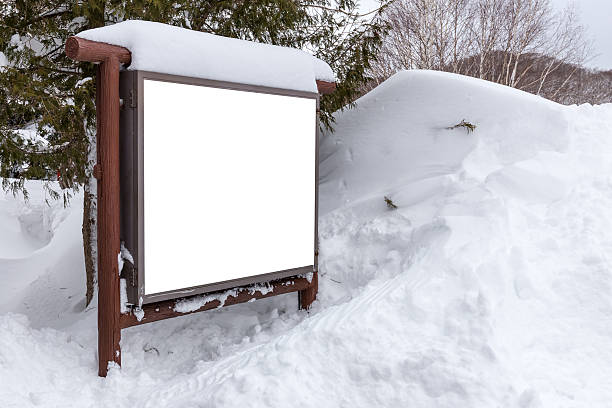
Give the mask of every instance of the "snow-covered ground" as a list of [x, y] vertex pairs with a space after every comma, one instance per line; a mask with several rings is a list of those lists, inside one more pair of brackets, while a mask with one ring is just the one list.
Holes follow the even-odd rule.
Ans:
[[[413, 71], [400, 73], [358, 101], [356, 108], [338, 114], [335, 133], [323, 135], [321, 150], [320, 219], [321, 271], [319, 299], [309, 314], [296, 310], [296, 294], [245, 304], [127, 329], [122, 332], [123, 369], [112, 369], [107, 379], [97, 378], [95, 305], [83, 313], [84, 285], [80, 231], [80, 195], [66, 211], [60, 203], [46, 208], [39, 183], [29, 183], [33, 197], [28, 205], [9, 195], [0, 197], [0, 407], [223, 407], [246, 406], [275, 407], [606, 407], [612, 399], [612, 162], [612, 105], [565, 107], [509, 88], [451, 74]], [[471, 134], [465, 128], [446, 129], [464, 119], [478, 126]], [[399, 207], [387, 208], [385, 196]]]

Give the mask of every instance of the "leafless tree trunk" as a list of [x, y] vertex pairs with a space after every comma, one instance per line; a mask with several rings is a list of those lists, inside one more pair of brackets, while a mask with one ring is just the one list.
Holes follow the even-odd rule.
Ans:
[[91, 192], [91, 186], [87, 183], [84, 187], [84, 202], [82, 230], [86, 278], [86, 306], [90, 303], [93, 298], [97, 281], [96, 276], [96, 260], [94, 244], [95, 240], [91, 238], [96, 229], [95, 218], [91, 215], [96, 211], [95, 200], [95, 196]]
[[97, 225], [96, 221], [97, 217], [97, 181], [93, 174], [93, 165], [97, 162], [96, 139], [95, 129], [86, 128], [89, 138], [88, 171], [90, 175], [88, 181], [84, 186], [84, 201], [82, 231], [85, 266], [86, 278], [86, 306], [89, 305], [94, 296], [97, 285]]

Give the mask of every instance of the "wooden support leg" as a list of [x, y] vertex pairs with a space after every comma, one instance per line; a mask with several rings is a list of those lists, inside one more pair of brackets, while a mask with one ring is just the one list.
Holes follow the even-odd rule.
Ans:
[[98, 342], [99, 376], [106, 377], [110, 361], [121, 365], [120, 344], [121, 329], [120, 324], [120, 305], [118, 255], [120, 251], [119, 142], [119, 115], [120, 111], [119, 90], [119, 61], [116, 56], [108, 57], [98, 66], [97, 77], [98, 90], [97, 117], [98, 168], [99, 172], [98, 189], [97, 237], [98, 253]]
[[312, 303], [316, 300], [316, 296], [318, 291], [318, 272], [314, 272], [312, 280], [311, 285], [307, 288], [298, 292], [298, 296], [299, 308], [307, 310], [310, 308]]

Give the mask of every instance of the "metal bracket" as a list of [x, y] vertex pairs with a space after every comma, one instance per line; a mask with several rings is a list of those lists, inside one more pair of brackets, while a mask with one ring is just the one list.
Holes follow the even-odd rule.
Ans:
[[129, 107], [132, 108], [136, 108], [137, 106], [137, 100], [136, 93], [134, 89], [131, 89], [129, 93]]
[[132, 265], [131, 271], [130, 282], [131, 287], [136, 287], [136, 282], [137, 272], [138, 272], [136, 267]]

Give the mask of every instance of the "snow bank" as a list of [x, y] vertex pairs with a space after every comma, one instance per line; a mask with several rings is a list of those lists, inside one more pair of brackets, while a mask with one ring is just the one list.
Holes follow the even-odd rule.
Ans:
[[[321, 209], [326, 213], [318, 229], [321, 236], [322, 304], [339, 302], [337, 312], [329, 307], [316, 316], [330, 332], [351, 331], [340, 343], [356, 363], [345, 365], [339, 355], [327, 362], [331, 367], [342, 365], [346, 387], [356, 390], [350, 401], [356, 405], [470, 406], [573, 407], [605, 406], [612, 395], [612, 327], [612, 259], [607, 255], [612, 247], [612, 163], [606, 157], [612, 153], [612, 105], [565, 107], [519, 91], [478, 80], [444, 73], [411, 71], [400, 73], [358, 101], [355, 109], [337, 115], [337, 131], [324, 137], [321, 154]], [[464, 119], [478, 126], [472, 134], [462, 129], [446, 129]], [[389, 196], [399, 209], [389, 210], [382, 197]]]
[[[95, 311], [60, 329], [34, 328], [22, 315], [0, 314], [0, 379], [0, 406], [232, 407], [239, 405], [270, 407], [412, 406], [421, 407], [606, 407], [612, 397], [612, 263], [612, 175], [612, 105], [566, 107], [517, 91], [477, 80], [447, 74], [414, 71], [399, 74], [357, 102], [355, 109], [336, 114], [336, 133], [323, 135], [321, 152], [320, 293], [310, 314], [296, 311], [295, 294], [204, 312], [122, 331], [123, 368], [102, 381], [96, 377]], [[446, 129], [464, 119], [478, 126], [472, 134], [462, 129]], [[80, 233], [76, 223], [61, 241], [76, 241]], [[399, 209], [391, 210], [382, 197], [389, 196]], [[77, 279], [83, 271], [73, 268], [70, 273]], [[59, 244], [59, 227], [51, 240]]]
[[335, 81], [334, 73], [326, 63], [301, 50], [224, 37], [154, 22], [129, 20], [114, 25], [83, 31], [77, 35], [85, 39], [107, 43], [124, 47], [132, 52], [132, 61], [128, 70], [141, 70], [194, 77], [311, 92], [317, 92], [315, 80]]
[[[493, 171], [511, 163], [536, 156], [539, 152], [564, 150], [569, 143], [568, 124], [565, 114], [566, 108], [539, 97], [516, 90], [473, 78], [439, 72], [407, 71], [397, 74], [359, 100], [357, 109], [348, 110], [337, 116], [336, 132], [323, 138], [321, 150], [321, 195], [327, 198], [321, 202], [320, 209], [324, 214], [331, 209], [385, 192], [391, 194], [398, 188], [415, 192], [424, 189], [435, 180], [443, 180], [445, 175], [462, 174], [462, 162], [469, 155], [475, 158], [466, 165], [480, 181]], [[477, 125], [477, 132], [469, 133], [463, 127], [451, 130], [445, 128], [459, 124], [463, 119]], [[417, 184], [418, 188], [405, 189], [406, 184]]]
[[[71, 201], [71, 206], [64, 209], [62, 200], [54, 201], [47, 196], [40, 181], [31, 181], [25, 184], [30, 196], [28, 203], [24, 203], [22, 196], [3, 192], [0, 196], [0, 314], [11, 312], [23, 313], [28, 316], [34, 327], [47, 326], [63, 326], [75, 319], [79, 319], [84, 306], [85, 274], [81, 271], [84, 266], [81, 231], [82, 215], [82, 193], [77, 194]], [[52, 188], [59, 189], [56, 183]], [[50, 206], [44, 201], [49, 200]]]

